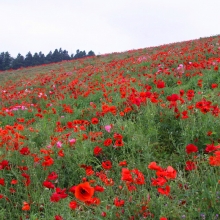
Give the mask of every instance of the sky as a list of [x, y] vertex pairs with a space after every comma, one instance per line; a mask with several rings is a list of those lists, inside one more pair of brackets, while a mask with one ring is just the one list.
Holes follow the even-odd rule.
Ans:
[[77, 49], [88, 52], [92, 50], [96, 55], [117, 52], [123, 52], [128, 50], [137, 49], [183, 41], [218, 35], [220, 34], [220, 0], [118, 0], [16, 0], [0, 0], [0, 52], [4, 52], [8, 51], [12, 57], [16, 57], [19, 52], [24, 56], [30, 51], [33, 54], [41, 51], [46, 55], [51, 51], [61, 48], [66, 50], [71, 54], [75, 54]]

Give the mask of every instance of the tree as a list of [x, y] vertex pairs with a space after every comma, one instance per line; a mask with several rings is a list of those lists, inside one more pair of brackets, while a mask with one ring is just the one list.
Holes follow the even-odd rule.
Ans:
[[86, 52], [84, 51], [80, 51], [79, 48], [76, 52], [75, 57], [74, 55], [74, 59], [82, 58], [86, 56]]
[[15, 59], [13, 59], [12, 63], [12, 67], [13, 69], [17, 69], [21, 67], [25, 66], [24, 57], [19, 53]]
[[64, 50], [62, 53], [63, 55], [62, 56], [62, 60], [70, 60], [70, 55], [69, 57], [68, 51]]
[[52, 55], [52, 62], [57, 62], [61, 61], [61, 56], [58, 50], [56, 48], [54, 52]]
[[11, 68], [11, 65], [12, 59], [9, 53], [10, 52], [5, 52], [4, 55], [3, 62], [3, 66], [4, 70], [7, 70]]
[[90, 51], [89, 51], [87, 56], [95, 56], [95, 54], [92, 50]]
[[39, 53], [35, 53], [33, 57], [32, 62], [33, 66], [38, 65], [40, 65], [40, 58], [38, 54]]
[[52, 52], [51, 51], [47, 54], [45, 63], [48, 63], [46, 64], [53, 62], [52, 59]]
[[46, 59], [45, 55], [41, 52], [39, 52], [39, 56], [40, 64], [44, 64], [46, 61]]
[[33, 58], [31, 52], [27, 52], [29, 53], [26, 55], [25, 61], [25, 65], [26, 67], [34, 65], [33, 64]]
[[4, 53], [3, 51], [0, 55], [0, 70], [4, 70], [3, 59], [4, 61]]

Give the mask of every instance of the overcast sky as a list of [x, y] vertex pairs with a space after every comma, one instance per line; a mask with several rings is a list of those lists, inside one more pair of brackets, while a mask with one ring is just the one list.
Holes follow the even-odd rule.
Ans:
[[42, 51], [46, 56], [50, 50], [62, 48], [67, 50], [70, 54], [75, 53], [77, 49], [88, 51], [92, 50], [97, 54], [102, 54], [116, 52], [121, 52], [133, 49], [137, 49], [169, 43], [206, 37], [220, 34], [220, 0], [9, 0], [8, 0], [0, 0], [0, 52], [7, 51], [15, 58], [19, 52], [25, 56], [29, 50], [32, 54]]

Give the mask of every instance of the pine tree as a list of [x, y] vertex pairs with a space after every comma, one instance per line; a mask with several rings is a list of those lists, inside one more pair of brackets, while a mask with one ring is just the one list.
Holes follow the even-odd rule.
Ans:
[[39, 56], [40, 64], [44, 64], [46, 61], [46, 59], [45, 55], [41, 52], [39, 52]]
[[33, 66], [38, 65], [40, 65], [40, 58], [38, 54], [39, 53], [35, 53], [33, 57], [33, 58], [32, 62]]
[[54, 52], [52, 55], [52, 62], [57, 62], [61, 61], [61, 56], [58, 50], [56, 48]]
[[21, 67], [25, 66], [24, 57], [19, 53], [15, 59], [13, 59], [12, 63], [12, 67], [13, 69], [17, 69]]
[[53, 62], [52, 59], [52, 52], [51, 51], [46, 55], [46, 59], [45, 63], [48, 63], [46, 64]]
[[89, 51], [87, 56], [95, 56], [95, 54], [92, 50], [90, 51]]
[[33, 64], [33, 58], [31, 52], [28, 52], [28, 53], [25, 58], [25, 65], [26, 67], [34, 65]]
[[4, 53], [3, 51], [0, 55], [0, 70], [3, 71], [4, 69], [3, 61], [4, 59]]

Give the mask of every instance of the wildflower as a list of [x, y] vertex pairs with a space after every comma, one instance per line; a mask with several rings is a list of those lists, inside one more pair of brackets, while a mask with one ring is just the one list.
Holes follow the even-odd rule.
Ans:
[[91, 121], [91, 123], [95, 125], [96, 123], [97, 125], [99, 121], [98, 118], [92, 118]]
[[61, 148], [62, 146], [62, 142], [59, 141], [55, 144], [57, 144], [57, 148]]
[[165, 87], [165, 82], [161, 80], [162, 81], [157, 82], [157, 86], [156, 84], [157, 88], [161, 89]]
[[96, 197], [94, 197], [92, 198], [84, 203], [86, 203], [86, 205], [99, 205], [100, 203], [100, 199]]
[[53, 158], [52, 158], [49, 156], [45, 156], [44, 159], [43, 163], [42, 161], [42, 166], [46, 167], [47, 166], [51, 166], [54, 162]]
[[166, 177], [168, 179], [175, 179], [177, 175], [177, 171], [171, 166], [168, 166], [167, 169], [163, 170], [165, 169], [159, 170], [157, 171], [156, 174], [159, 178], [159, 176], [163, 177]]
[[72, 138], [74, 139], [70, 139], [69, 142], [71, 145], [75, 144], [76, 143], [76, 139]]
[[18, 182], [18, 180], [14, 179], [12, 179], [11, 182], [11, 184], [16, 185]]
[[100, 156], [98, 155], [102, 154], [103, 149], [101, 147], [97, 146], [96, 146], [93, 151], [94, 156]]
[[75, 209], [79, 206], [78, 205], [76, 201], [70, 201], [69, 205], [70, 209], [74, 210]]
[[102, 217], [106, 217], [107, 216], [106, 212], [102, 212], [101, 215]]
[[205, 149], [205, 153], [209, 153], [217, 150], [218, 148], [215, 146], [214, 146], [213, 142], [212, 144], [207, 144]]
[[169, 96], [168, 95], [166, 99], [169, 101], [176, 102], [178, 99], [179, 101], [179, 96], [177, 94], [173, 94]]
[[47, 180], [56, 180], [58, 178], [58, 174], [56, 172], [52, 171], [47, 177]]
[[58, 215], [57, 215], [53, 218], [56, 220], [64, 220], [62, 216]]
[[125, 201], [123, 200], [119, 200], [117, 196], [114, 200], [114, 204], [117, 208], [118, 207], [124, 206]]
[[153, 178], [151, 178], [151, 184], [154, 186], [162, 186], [168, 181], [163, 177], [159, 177], [155, 179]]
[[104, 144], [103, 142], [104, 146], [110, 146], [112, 143], [112, 139], [111, 138], [107, 138], [104, 142]]
[[23, 147], [19, 152], [21, 153], [19, 154], [26, 155], [30, 154], [30, 151], [28, 147]]
[[190, 161], [186, 161], [185, 171], [186, 170], [187, 171], [191, 171], [197, 169], [197, 167], [195, 163], [196, 162]]
[[107, 125], [104, 127], [107, 132], [110, 133], [112, 127], [110, 126], [112, 125]]
[[164, 188], [159, 188], [157, 189], [160, 194], [168, 196], [170, 192], [170, 186], [168, 185]]
[[124, 181], [132, 182], [133, 180], [130, 170], [126, 168], [122, 168], [121, 180]]
[[98, 185], [94, 187], [95, 191], [102, 192], [104, 191], [104, 188], [101, 186]]
[[131, 172], [137, 176], [134, 178], [134, 183], [140, 185], [146, 184], [145, 183], [145, 178], [142, 172], [141, 172], [137, 169], [133, 169]]
[[207, 136], [211, 136], [213, 132], [212, 131], [208, 131], [207, 134]]
[[156, 162], [151, 162], [148, 166], [148, 168], [152, 170], [160, 171], [163, 169], [159, 166], [158, 166]]
[[188, 144], [186, 147], [186, 153], [189, 154], [193, 153], [196, 152], [194, 153], [198, 152], [198, 147], [192, 144]]
[[67, 197], [69, 195], [65, 193], [66, 189], [64, 189], [56, 188], [56, 192], [55, 192], [51, 195], [50, 200], [52, 202], [57, 202], [61, 199], [63, 199]]
[[110, 170], [112, 168], [112, 164], [110, 160], [106, 160], [108, 161], [103, 161], [102, 163], [102, 167], [106, 170]]
[[4, 178], [0, 178], [0, 185], [4, 186], [5, 185], [5, 181]]
[[211, 85], [212, 90], [213, 89], [218, 88], [218, 84], [214, 83]]
[[29, 211], [30, 210], [30, 206], [27, 202], [23, 202], [22, 210], [25, 211]]
[[94, 194], [95, 189], [94, 188], [90, 186], [89, 182], [85, 182], [83, 183], [82, 183], [76, 186], [75, 189], [75, 197], [79, 200], [84, 202], [90, 200]]
[[127, 161], [126, 160], [124, 161], [119, 162], [119, 166], [127, 166]]
[[51, 189], [55, 188], [54, 184], [52, 184], [52, 183], [48, 181], [44, 181], [43, 184], [43, 186], [49, 189]]
[[115, 141], [114, 146], [118, 147], [122, 147], [124, 144], [122, 139], [119, 139]]

